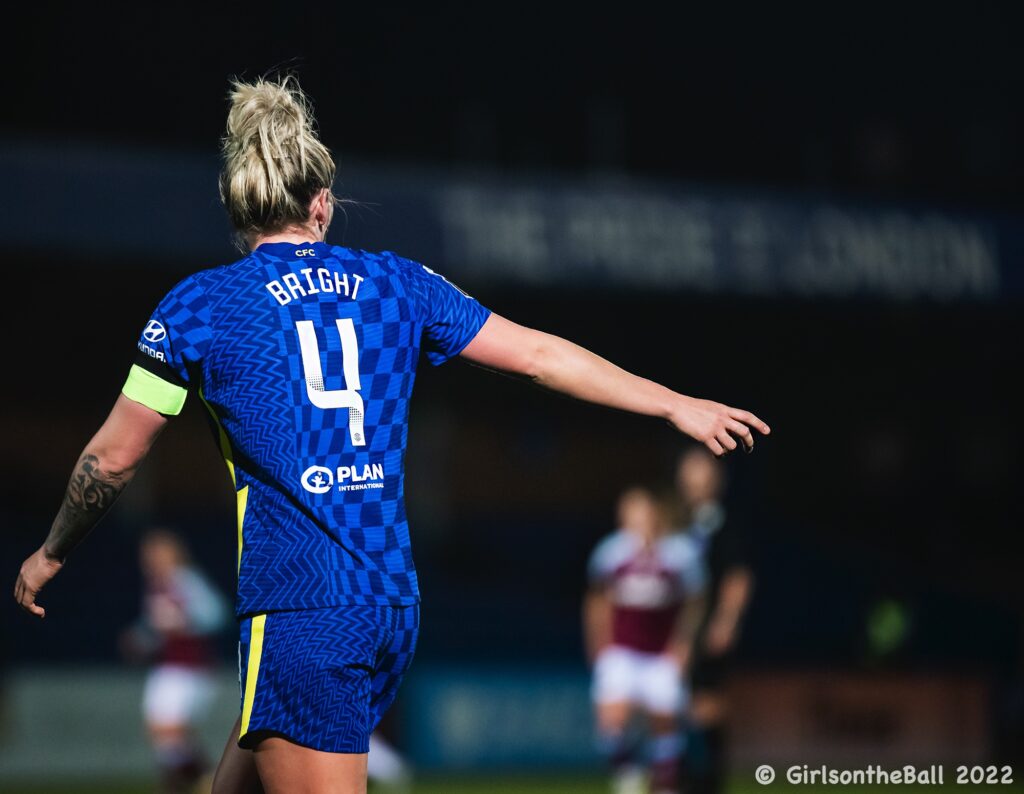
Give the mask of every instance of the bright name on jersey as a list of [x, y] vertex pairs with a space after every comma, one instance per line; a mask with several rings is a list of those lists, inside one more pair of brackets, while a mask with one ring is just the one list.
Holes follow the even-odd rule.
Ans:
[[294, 273], [284, 274], [280, 280], [273, 280], [265, 284], [266, 288], [282, 306], [300, 298], [325, 292], [355, 300], [363, 277], [354, 273], [351, 277], [346, 273], [321, 267], [317, 268], [308, 267], [300, 269], [303, 279]]

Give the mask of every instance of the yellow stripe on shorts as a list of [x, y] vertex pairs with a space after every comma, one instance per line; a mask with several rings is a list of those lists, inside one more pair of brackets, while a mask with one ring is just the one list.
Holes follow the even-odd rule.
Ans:
[[241, 719], [239, 737], [243, 737], [248, 731], [253, 706], [262, 651], [266, 614], [261, 614], [253, 617], [251, 623], [250, 640]]

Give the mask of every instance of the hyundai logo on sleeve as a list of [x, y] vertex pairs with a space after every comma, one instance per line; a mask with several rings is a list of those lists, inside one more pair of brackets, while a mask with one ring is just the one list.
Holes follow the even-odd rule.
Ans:
[[150, 320], [143, 332], [143, 336], [149, 343], [156, 343], [161, 341], [166, 337], [167, 333], [165, 327], [159, 322], [155, 320]]

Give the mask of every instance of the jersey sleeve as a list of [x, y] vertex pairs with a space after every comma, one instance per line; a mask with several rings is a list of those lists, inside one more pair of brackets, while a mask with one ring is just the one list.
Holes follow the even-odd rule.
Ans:
[[591, 554], [587, 566], [587, 577], [590, 587], [599, 588], [607, 585], [612, 578], [615, 570], [620, 561], [621, 553], [621, 543], [617, 533], [601, 539]]
[[457, 355], [473, 340], [488, 318], [490, 311], [445, 278], [422, 264], [397, 257], [405, 282], [413, 297], [423, 328], [423, 348], [431, 364], [437, 366]]
[[207, 353], [210, 341], [210, 326], [209, 305], [200, 286], [190, 276], [173, 288], [158, 305], [140, 334], [134, 363], [122, 391], [125, 396], [165, 415], [177, 415], [182, 410], [189, 387], [198, 381], [203, 360]]
[[184, 606], [191, 632], [195, 634], [213, 634], [225, 626], [229, 616], [229, 611], [222, 596], [202, 575], [192, 569], [184, 569], [178, 572], [178, 588], [183, 598]]

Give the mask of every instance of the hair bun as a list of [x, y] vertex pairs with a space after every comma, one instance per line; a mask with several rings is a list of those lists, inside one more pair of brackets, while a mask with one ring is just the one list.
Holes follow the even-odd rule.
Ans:
[[221, 198], [236, 229], [243, 234], [276, 230], [288, 224], [305, 222], [310, 200], [318, 190], [332, 187], [335, 171], [333, 158], [317, 136], [310, 104], [293, 76], [285, 76], [278, 79], [259, 78], [253, 82], [232, 81], [229, 93], [230, 106], [222, 149], [224, 164], [220, 181]]
[[280, 83], [261, 79], [252, 84], [233, 81], [230, 94], [231, 106], [228, 117], [225, 145], [240, 149], [259, 148], [261, 152], [277, 157], [283, 156], [291, 143], [301, 143], [303, 133], [312, 133], [308, 106], [303, 95], [292, 88], [293, 78], [285, 78]]

